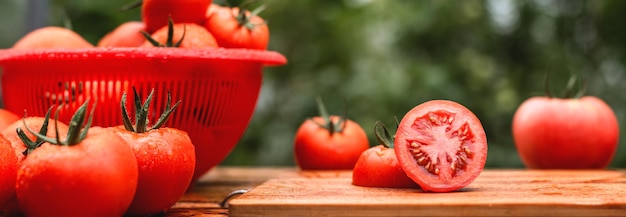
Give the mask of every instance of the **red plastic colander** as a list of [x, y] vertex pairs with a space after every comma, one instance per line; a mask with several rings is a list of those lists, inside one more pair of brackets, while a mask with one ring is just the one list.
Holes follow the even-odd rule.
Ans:
[[23, 115], [26, 109], [28, 116], [43, 116], [51, 106], [61, 106], [59, 120], [67, 123], [75, 110], [88, 99], [97, 102], [93, 121], [96, 126], [108, 127], [122, 124], [121, 119], [120, 98], [125, 91], [128, 96], [128, 107], [132, 106], [133, 98], [132, 88], [135, 87], [140, 95], [145, 98], [151, 90], [155, 90], [149, 119], [153, 124], [163, 111], [167, 98], [168, 90], [172, 95], [172, 102], [183, 101], [165, 125], [186, 131], [195, 145], [197, 162], [194, 178], [197, 178], [224, 160], [241, 138], [251, 119], [258, 97], [262, 81], [262, 71], [265, 66], [273, 66], [285, 64], [287, 59], [278, 52], [260, 50], [212, 48], [205, 49], [157, 48], [87, 48], [78, 49], [4, 50], [0, 50], [0, 65], [2, 72], [2, 94], [5, 108], [19, 115]]

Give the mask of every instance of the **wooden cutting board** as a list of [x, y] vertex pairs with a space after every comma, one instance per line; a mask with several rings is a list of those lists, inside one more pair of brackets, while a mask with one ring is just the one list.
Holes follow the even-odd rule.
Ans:
[[444, 193], [426, 193], [416, 189], [396, 189], [359, 187], [351, 184], [351, 173], [347, 171], [317, 172], [295, 172], [284, 174], [275, 179], [271, 179], [242, 195], [231, 200], [229, 204], [229, 216], [237, 217], [248, 216], [411, 216], [626, 216], [626, 171], [607, 170], [597, 171], [578, 171], [504, 170], [486, 170], [471, 184], [458, 192]]

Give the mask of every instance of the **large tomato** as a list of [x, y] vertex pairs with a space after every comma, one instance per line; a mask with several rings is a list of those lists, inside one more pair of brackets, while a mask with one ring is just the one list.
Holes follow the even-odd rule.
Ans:
[[151, 33], [167, 25], [169, 17], [178, 23], [195, 23], [199, 25], [204, 25], [206, 13], [213, 0], [143, 0], [142, 9], [142, 21], [145, 23], [147, 32]]
[[446, 192], [458, 190], [468, 185], [476, 179], [482, 171], [486, 162], [487, 152], [487, 141], [485, 132], [479, 119], [468, 109], [459, 103], [447, 100], [431, 100], [418, 105], [406, 113], [400, 122], [396, 135], [394, 148], [400, 164], [409, 177], [419, 184], [425, 191]]
[[530, 168], [551, 169], [575, 169], [606, 168], [610, 163], [616, 151], [619, 137], [619, 128], [616, 116], [612, 109], [601, 99], [591, 96], [585, 96], [581, 98], [566, 98], [532, 97], [523, 102], [518, 108], [514, 115], [512, 125], [513, 138], [519, 154], [525, 165]]
[[47, 141], [28, 155], [18, 170], [16, 191], [19, 204], [26, 216], [32, 217], [45, 216], [122, 216], [129, 206], [135, 193], [138, 175], [137, 162], [132, 150], [127, 143], [111, 130], [95, 127], [89, 128], [91, 121], [91, 117], [83, 130], [81, 127], [85, 116], [86, 102], [77, 112], [71, 123], [71, 128], [66, 139], [58, 139], [38, 137]]
[[145, 31], [145, 23], [138, 21], [128, 21], [121, 24], [100, 39], [97, 44], [98, 47], [138, 47], [144, 44], [146, 40], [141, 31]]
[[51, 26], [46, 26], [34, 30], [28, 33], [17, 41], [13, 46], [12, 49], [25, 49], [48, 48], [86, 48], [95, 47], [87, 41], [80, 35], [72, 30], [63, 27]]
[[1, 109], [0, 107], [0, 131], [4, 130], [5, 129], [10, 125], [15, 122], [19, 120], [20, 118], [18, 115], [5, 109]]
[[0, 210], [14, 197], [17, 173], [17, 159], [12, 148], [10, 144], [7, 140], [0, 136]]
[[[50, 109], [44, 118], [35, 116], [27, 117], [16, 121], [5, 128], [4, 130], [0, 131], [1, 136], [5, 138], [10, 144], [17, 158], [17, 166], [20, 167], [23, 161], [30, 152], [37, 148], [37, 146], [42, 144], [43, 140], [38, 140], [35, 135], [26, 130], [26, 127], [33, 129], [39, 129], [38, 133], [51, 137], [55, 136], [58, 129], [60, 135], [67, 135], [68, 127], [65, 123], [57, 122], [54, 124], [49, 124]], [[4, 210], [6, 215], [13, 216], [22, 216], [23, 212], [20, 208], [17, 200], [17, 196], [14, 194], [12, 198]], [[22, 137], [28, 138], [25, 143]]]
[[263, 19], [254, 12], [247, 11], [236, 7], [232, 8], [226, 7], [214, 7], [205, 24], [206, 29], [208, 29], [215, 38], [220, 47], [231, 48], [238, 48], [259, 49], [263, 50], [267, 48], [269, 41], [269, 28]]
[[195, 167], [195, 149], [187, 133], [179, 129], [162, 127], [172, 112], [179, 105], [180, 101], [171, 107], [169, 97], [162, 117], [151, 126], [147, 126], [148, 110], [154, 91], [148, 96], [144, 105], [140, 107], [139, 95], [134, 90], [135, 104], [135, 124], [132, 124], [126, 108], [126, 95], [124, 94], [121, 101], [122, 116], [124, 125], [112, 128], [119, 136], [126, 140], [133, 150], [136, 158], [139, 170], [139, 176], [137, 190], [132, 203], [126, 214], [132, 216], [145, 216], [165, 212], [182, 197], [192, 181]]

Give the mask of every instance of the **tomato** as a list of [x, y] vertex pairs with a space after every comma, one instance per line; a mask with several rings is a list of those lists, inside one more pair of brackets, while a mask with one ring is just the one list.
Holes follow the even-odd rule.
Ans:
[[218, 4], [213, 3], [211, 4], [210, 4], [207, 10], [205, 17], [207, 19], [215, 12], [222, 9], [227, 8]]
[[[1, 136], [5, 138], [10, 144], [17, 158], [17, 163], [18, 167], [21, 166], [22, 162], [26, 157], [28, 153], [36, 148], [35, 144], [39, 144], [44, 141], [39, 140], [31, 133], [25, 130], [25, 126], [31, 129], [39, 129], [39, 133], [52, 137], [56, 135], [56, 130], [58, 130], [60, 135], [64, 135], [67, 134], [68, 126], [65, 124], [60, 122], [56, 123], [56, 127], [54, 124], [49, 124], [50, 109], [45, 117], [26, 117], [12, 123], [0, 132]], [[15, 194], [4, 210], [7, 215], [12, 216], [22, 216], [23, 212], [20, 208]], [[22, 140], [18, 134], [18, 132], [22, 133], [30, 140], [28, 145]]]
[[[195, 168], [195, 150], [190, 138], [185, 131], [166, 127], [161, 127], [167, 120], [172, 111], [179, 105], [180, 101], [170, 108], [171, 101], [169, 97], [162, 117], [151, 127], [147, 126], [148, 107], [153, 95], [153, 90], [142, 107], [140, 102], [136, 102], [135, 114], [137, 118], [133, 126], [126, 110], [126, 94], [122, 98], [122, 115], [125, 125], [112, 128], [119, 136], [126, 140], [133, 150], [138, 163], [139, 174], [137, 190], [132, 203], [126, 214], [133, 216], [143, 216], [165, 212], [181, 198], [191, 183]], [[135, 100], [140, 99], [136, 91], [135, 91]]]
[[372, 187], [402, 188], [419, 187], [416, 183], [406, 175], [399, 163], [392, 145], [393, 145], [393, 138], [389, 135], [388, 131], [381, 122], [376, 122], [375, 128], [377, 138], [381, 144], [370, 148], [362, 153], [354, 167], [352, 177], [352, 184], [357, 186]]
[[167, 26], [168, 18], [169, 17], [179, 23], [194, 23], [200, 25], [204, 25], [206, 12], [213, 0], [143, 0], [141, 11], [142, 11], [142, 20], [146, 25], [146, 29], [148, 33], [152, 33], [158, 29]]
[[166, 26], [154, 32], [143, 45], [145, 47], [171, 47], [192, 48], [215, 47], [219, 47], [214, 37], [202, 26], [192, 23], [178, 23], [174, 24], [170, 19], [170, 23]]
[[400, 122], [394, 143], [394, 148], [401, 166], [408, 176], [426, 191], [439, 192], [448, 192], [460, 189], [468, 185], [477, 178], [484, 168], [487, 155], [487, 141], [485, 132], [479, 119], [466, 107], [456, 102], [447, 100], [431, 100], [418, 105], [406, 113]]
[[16, 180], [17, 174], [17, 159], [12, 148], [10, 144], [7, 140], [0, 136], [0, 209], [6, 206], [13, 197], [15, 193]]
[[241, 10], [236, 7], [232, 8], [225, 7], [216, 9], [207, 19], [205, 26], [213, 35], [220, 47], [231, 48], [240, 48], [259, 49], [266, 50], [269, 42], [269, 28], [263, 19], [255, 13], [245, 10]]
[[24, 49], [47, 48], [89, 48], [94, 46], [77, 33], [72, 30], [63, 27], [51, 26], [47, 26], [39, 28], [28, 33], [17, 41], [13, 46], [12, 49]]
[[296, 133], [294, 141], [294, 153], [296, 162], [299, 167], [304, 170], [352, 170], [361, 153], [369, 148], [369, 142], [366, 134], [362, 127], [357, 123], [349, 119], [333, 115], [329, 116], [326, 111], [320, 98], [318, 98], [318, 104], [321, 115], [305, 120], [300, 126]]
[[17, 121], [21, 118], [16, 114], [5, 109], [0, 109], [0, 131], [7, 128], [8, 126]]
[[111, 130], [98, 127], [90, 127], [92, 118], [88, 118], [85, 128], [81, 128], [85, 119], [87, 101], [77, 111], [72, 119], [71, 126], [66, 139], [52, 139], [39, 134], [38, 138], [46, 140], [46, 142], [29, 154], [18, 170], [16, 190], [18, 201], [26, 216], [122, 216], [129, 206], [135, 193], [138, 175], [137, 162], [129, 145]]
[[602, 100], [593, 96], [585, 96], [580, 98], [566, 98], [532, 97], [523, 102], [518, 108], [514, 115], [512, 125], [512, 132], [514, 141], [519, 154], [524, 164], [529, 168], [546, 169], [578, 169], [607, 168], [616, 152], [619, 136], [619, 128], [616, 116], [612, 109]]
[[123, 23], [110, 32], [108, 33], [99, 40], [97, 46], [100, 47], [138, 47], [144, 44], [146, 40], [144, 36], [140, 31], [145, 31], [145, 23], [138, 21], [129, 21], [124, 23]]

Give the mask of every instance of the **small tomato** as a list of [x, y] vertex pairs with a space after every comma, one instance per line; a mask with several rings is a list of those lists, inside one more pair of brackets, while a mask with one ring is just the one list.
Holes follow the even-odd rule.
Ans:
[[352, 170], [361, 153], [369, 148], [369, 144], [367, 136], [362, 127], [357, 123], [344, 117], [332, 116], [327, 115], [326, 111], [320, 98], [318, 98], [318, 103], [320, 110], [321, 116], [314, 117], [307, 120], [302, 123], [296, 133], [294, 143], [294, 151], [296, 163], [301, 169], [308, 170]]
[[353, 185], [368, 187], [403, 188], [419, 187], [416, 183], [406, 175], [399, 163], [392, 145], [393, 144], [393, 140], [388, 131], [381, 122], [376, 122], [375, 127], [375, 131], [376, 137], [381, 144], [370, 148], [362, 153], [353, 169], [352, 180]]

